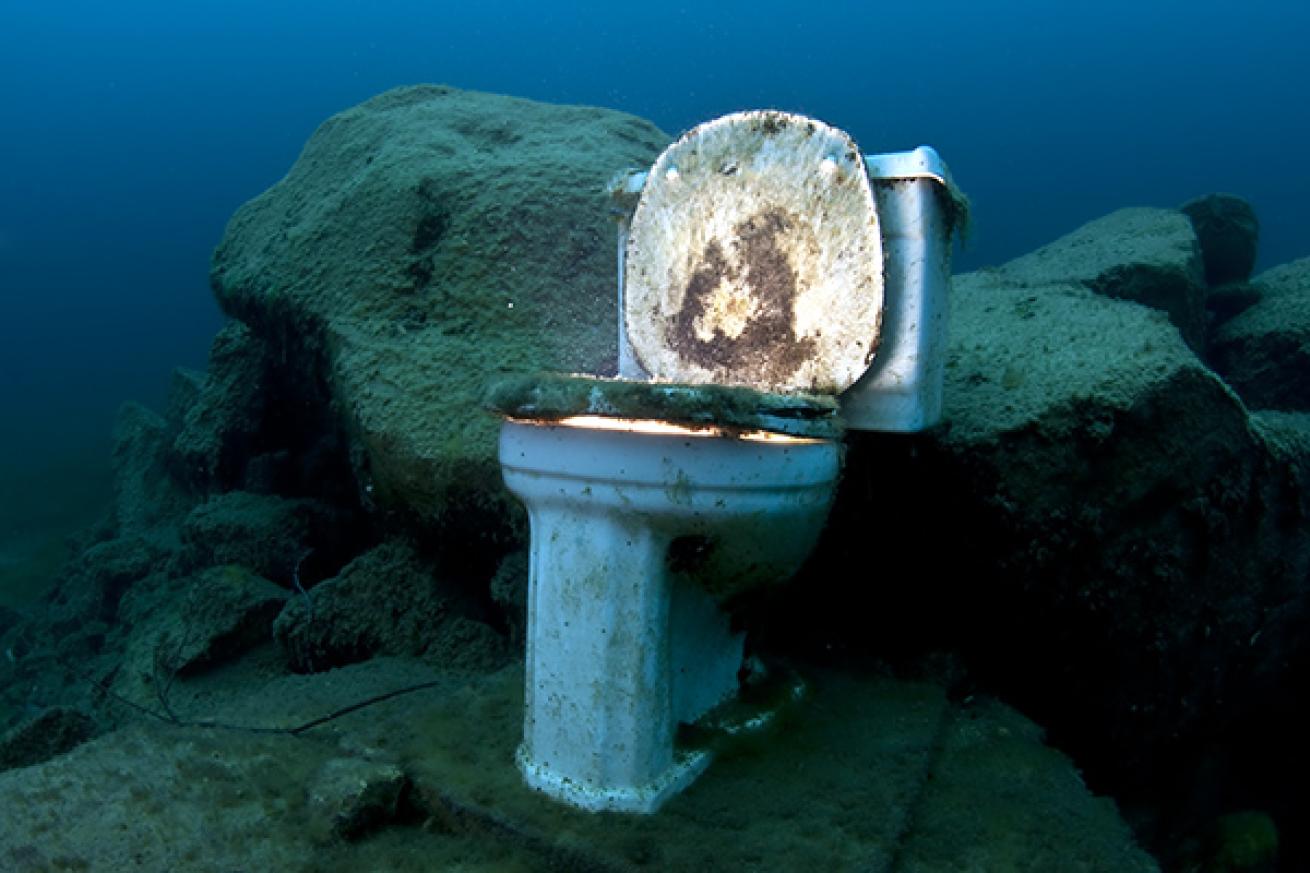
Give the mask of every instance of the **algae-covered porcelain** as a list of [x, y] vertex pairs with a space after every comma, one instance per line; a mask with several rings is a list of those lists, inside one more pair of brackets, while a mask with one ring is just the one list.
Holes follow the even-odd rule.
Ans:
[[531, 538], [524, 735], [516, 760], [529, 786], [584, 810], [650, 813], [692, 781], [710, 761], [708, 751], [678, 748], [675, 740], [679, 723], [691, 723], [736, 693], [743, 660], [743, 635], [720, 605], [742, 591], [787, 579], [808, 555], [825, 522], [840, 469], [840, 442], [751, 432], [729, 436], [667, 422], [604, 418], [595, 421], [507, 419], [501, 431], [500, 455], [506, 486], [527, 505], [531, 520]]
[[733, 114], [695, 127], [658, 157], [648, 175], [628, 233], [624, 277], [626, 330], [639, 362], [651, 376], [671, 381], [744, 385], [768, 391], [803, 391], [836, 394], [851, 386], [868, 368], [877, 348], [883, 303], [883, 259], [878, 214], [863, 158], [849, 135], [812, 119], [771, 110]]
[[641, 382], [585, 376], [546, 373], [506, 378], [492, 385], [485, 400], [490, 409], [512, 419], [555, 421], [577, 416], [601, 416], [626, 420], [662, 421], [691, 428], [713, 429], [732, 435], [756, 431], [819, 439], [839, 439], [843, 430], [836, 400], [830, 396], [799, 394], [784, 395], [731, 386]]

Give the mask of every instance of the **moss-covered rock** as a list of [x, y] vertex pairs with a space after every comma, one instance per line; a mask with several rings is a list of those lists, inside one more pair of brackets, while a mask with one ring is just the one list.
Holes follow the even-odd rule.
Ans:
[[484, 676], [445, 675], [396, 659], [378, 659], [319, 675], [267, 677], [239, 688], [214, 676], [176, 693], [182, 714], [256, 726], [295, 725], [419, 681], [434, 686], [357, 711], [317, 728], [310, 737], [137, 722], [37, 766], [0, 774], [0, 858], [12, 869], [352, 871], [356, 870], [575, 871], [690, 871], [903, 870], [921, 873], [998, 870], [1154, 873], [1156, 866], [1134, 843], [1109, 801], [1092, 796], [1067, 758], [1042, 743], [1041, 732], [1011, 709], [990, 701], [957, 706], [934, 684], [821, 673], [786, 727], [753, 751], [721, 755], [698, 780], [654, 817], [582, 813], [526, 789], [513, 757], [522, 736], [522, 669], [514, 668]]
[[195, 386], [187, 373], [175, 377], [169, 411], [177, 416], [177, 433], [171, 445], [173, 468], [179, 480], [200, 491], [225, 490], [237, 485], [264, 423], [267, 398], [265, 380], [270, 364], [265, 346], [245, 325], [238, 322], [227, 325], [216, 337], [211, 348], [208, 371]]
[[[1201, 737], [1244, 732], [1244, 712], [1290, 692], [1296, 669], [1264, 667], [1264, 647], [1290, 657], [1291, 627], [1310, 628], [1305, 604], [1310, 547], [1302, 528], [1310, 486], [1310, 458], [1291, 437], [1273, 442], [1230, 387], [1205, 366], [1163, 321], [1146, 311], [1065, 287], [1023, 288], [976, 275], [958, 281], [947, 394], [951, 425], [937, 444], [944, 465], [929, 476], [946, 475], [965, 510], [935, 516], [958, 548], [942, 575], [969, 584], [959, 595], [961, 637], [973, 638], [974, 658], [1024, 707], [1064, 733], [1087, 760], [1149, 793], [1158, 774], [1200, 751]], [[1273, 614], [1290, 626], [1274, 634]]]
[[328, 760], [318, 772], [308, 788], [310, 817], [309, 826], [323, 842], [329, 842], [332, 837], [348, 840], [358, 840], [374, 830], [395, 822], [402, 814], [404, 797], [410, 783], [402, 769], [393, 762], [373, 761], [351, 757]]
[[174, 552], [161, 546], [154, 539], [138, 536], [126, 536], [95, 543], [87, 547], [67, 563], [49, 597], [50, 615], [73, 627], [93, 621], [112, 622], [120, 618], [119, 603], [133, 584], [167, 566], [174, 556]]
[[178, 605], [180, 626], [174, 631], [167, 656], [167, 667], [182, 674], [192, 673], [234, 659], [253, 647], [270, 641], [274, 619], [283, 607], [288, 597], [286, 590], [238, 565], [225, 565], [204, 571], [186, 586], [186, 594]]
[[[1167, 804], [1207, 792], [1188, 781], [1219, 736], [1237, 748], [1288, 717], [1260, 717], [1297, 692], [1310, 660], [1300, 640], [1310, 634], [1310, 542], [1304, 534], [1310, 511], [1310, 455], [1300, 416], [1254, 417], [1229, 385], [1200, 360], [1163, 313], [1088, 288], [1085, 265], [1113, 261], [1124, 239], [1118, 231], [1099, 236], [1095, 223], [1065, 238], [1081, 240], [1083, 249], [1060, 280], [1060, 260], [1043, 256], [1040, 275], [1033, 262], [954, 277], [943, 427], [918, 437], [853, 433], [841, 492], [811, 567], [778, 608], [774, 633], [800, 633], [824, 652], [870, 648], [885, 657], [936, 649], [961, 651], [973, 672], [1058, 734], [1088, 770], [1126, 794]], [[1274, 779], [1277, 754], [1246, 755], [1225, 779]]]
[[1115, 299], [1132, 301], [1167, 313], [1188, 344], [1195, 350], [1204, 349], [1206, 324], [1205, 303], [1206, 291], [1200, 249], [1193, 227], [1181, 212], [1166, 209], [1126, 208], [1101, 217], [1028, 254], [1002, 265], [999, 269], [1011, 287], [1038, 287], [1070, 283]]
[[1259, 234], [1259, 221], [1252, 206], [1243, 198], [1230, 194], [1215, 193], [1192, 199], [1179, 208], [1190, 220], [1196, 232], [1201, 249], [1207, 283], [1214, 286], [1243, 281], [1249, 278], [1256, 260]]
[[195, 502], [169, 474], [170, 427], [164, 418], [137, 403], [127, 402], [119, 410], [115, 423], [113, 457], [114, 479], [113, 523], [119, 536], [137, 535], [174, 540], [176, 524]]
[[54, 706], [46, 709], [0, 736], [0, 771], [33, 765], [69, 751], [89, 739], [95, 732], [96, 725], [92, 717], [77, 709], [64, 706]]
[[212, 497], [186, 516], [182, 529], [183, 548], [179, 559], [182, 572], [195, 572], [215, 565], [238, 564], [287, 588], [294, 588], [296, 575], [307, 558], [317, 555], [316, 564], [339, 567], [353, 553], [358, 537], [349, 524], [350, 519], [337, 508], [318, 501], [234, 491]]
[[366, 505], [456, 526], [467, 536], [503, 527], [506, 507], [495, 461], [496, 421], [479, 409], [486, 384], [496, 374], [540, 370], [612, 372], [617, 357], [614, 228], [604, 187], [618, 169], [647, 166], [669, 139], [648, 122], [611, 110], [540, 103], [437, 86], [421, 86], [390, 91], [329, 119], [316, 132], [284, 180], [236, 212], [214, 257], [212, 282], [225, 312], [246, 323], [306, 385], [323, 383], [347, 430], [359, 492]]
[[395, 541], [380, 545], [348, 564], [338, 575], [291, 599], [278, 617], [273, 632], [293, 670], [311, 673], [384, 655], [420, 656], [447, 667], [483, 667], [501, 662], [510, 654], [501, 636], [479, 619], [481, 610], [450, 575], [406, 543]]
[[1304, 258], [1263, 272], [1250, 283], [1260, 292], [1258, 300], [1225, 323], [1216, 332], [1209, 351], [1212, 364], [1237, 391], [1248, 405], [1255, 409], [1310, 410], [1310, 258]]

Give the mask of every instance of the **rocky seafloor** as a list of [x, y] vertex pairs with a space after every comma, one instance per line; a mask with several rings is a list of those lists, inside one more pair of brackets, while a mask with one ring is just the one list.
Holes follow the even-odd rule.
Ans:
[[481, 404], [493, 379], [536, 370], [611, 373], [616, 359], [614, 226], [603, 187], [619, 169], [647, 166], [671, 138], [640, 118], [425, 85], [388, 92], [324, 122], [284, 180], [236, 212], [213, 258], [213, 291], [230, 321], [215, 339], [207, 372], [177, 371], [165, 410], [125, 404], [115, 429], [115, 501], [105, 520], [82, 533], [43, 600], [0, 613], [0, 870], [706, 870], [1130, 870], [1274, 870], [1305, 864], [1306, 692], [1310, 659], [1310, 258], [1252, 275], [1259, 229], [1252, 208], [1233, 195], [1204, 195], [1178, 209], [1123, 208], [1000, 267], [954, 276], [944, 424], [918, 436], [851, 433], [838, 503], [814, 557], [792, 583], [735, 606], [756, 652], [807, 677], [812, 693], [772, 734], [725, 750], [703, 778], [652, 818], [572, 812], [524, 789], [511, 760], [521, 721], [527, 519], [500, 484], [493, 417]]

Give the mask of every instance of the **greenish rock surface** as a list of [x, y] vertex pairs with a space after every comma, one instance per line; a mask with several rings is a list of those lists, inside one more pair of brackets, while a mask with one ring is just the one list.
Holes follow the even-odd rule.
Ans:
[[1206, 281], [1212, 286], [1244, 281], [1250, 277], [1257, 256], [1259, 233], [1259, 221], [1250, 203], [1240, 197], [1230, 194], [1215, 193], [1192, 199], [1179, 208], [1190, 220], [1195, 230], [1201, 247]]
[[96, 620], [111, 623], [120, 618], [120, 603], [135, 583], [160, 569], [172, 555], [149, 537], [127, 536], [96, 543], [85, 548], [66, 565], [61, 578], [56, 583], [49, 602], [70, 626]]
[[178, 680], [238, 660], [252, 649], [269, 644], [274, 619], [289, 596], [284, 589], [236, 564], [212, 567], [191, 576], [173, 577], [157, 575], [141, 582], [123, 600], [121, 623], [97, 666], [105, 672], [102, 683], [117, 696], [165, 713], [171, 708], [170, 695]]
[[[954, 278], [943, 426], [913, 439], [853, 433], [843, 487], [814, 565], [779, 611], [778, 627], [809, 628], [811, 646], [840, 640], [884, 654], [933, 646], [958, 652], [1001, 695], [1062, 737], [1063, 748], [1129, 796], [1156, 796], [1167, 785], [1181, 796], [1209, 796], [1214, 787], [1178, 778], [1206, 754], [1205, 739], [1223, 735], [1233, 748], [1251, 749], [1248, 774], [1278, 768], [1277, 755], [1254, 753], [1269, 724], [1256, 713], [1295, 694], [1305, 670], [1310, 558], [1304, 523], [1310, 504], [1310, 457], [1299, 420], [1254, 418], [1233, 388], [1202, 362], [1163, 312], [1130, 302], [1113, 287], [1091, 289], [1086, 275], [1111, 276], [1126, 236], [1118, 230], [1101, 236], [1094, 221], [1041, 256]], [[1188, 263], [1186, 233], [1178, 233], [1177, 262]], [[1054, 253], [1071, 249], [1080, 240], [1078, 255], [1063, 263]], [[871, 551], [871, 531], [885, 547]]]
[[183, 487], [168, 475], [170, 430], [166, 419], [139, 404], [129, 401], [119, 408], [114, 428], [113, 475], [114, 504], [112, 510], [112, 522], [120, 535], [138, 535], [175, 540], [175, 531], [171, 529], [178, 515], [185, 513], [193, 502]]
[[317, 547], [327, 549], [350, 537], [337, 508], [321, 502], [302, 498], [289, 498], [238, 491], [212, 496], [186, 516], [181, 532], [182, 548], [180, 559], [185, 569], [201, 569], [217, 565], [238, 564], [287, 588], [294, 587], [296, 574], [303, 560]]
[[93, 718], [80, 710], [63, 706], [54, 706], [46, 709], [27, 721], [0, 736], [0, 771], [20, 767], [31, 766], [67, 752], [95, 734], [95, 723]]
[[647, 167], [669, 138], [646, 121], [607, 109], [547, 104], [438, 86], [421, 86], [392, 90], [331, 118], [316, 131], [286, 178], [236, 212], [213, 259], [212, 284], [221, 307], [269, 343], [275, 357], [307, 384], [325, 384], [346, 429], [361, 499], [383, 510], [398, 510], [429, 522], [476, 514], [487, 525], [503, 524], [505, 509], [495, 457], [496, 418], [479, 410], [487, 382], [501, 374], [539, 370], [613, 373], [617, 355], [615, 230], [605, 185], [620, 169]]
[[1310, 410], [1310, 257], [1265, 270], [1250, 283], [1260, 292], [1259, 300], [1221, 326], [1212, 341], [1209, 353], [1214, 366], [1253, 409]]
[[1011, 285], [1038, 287], [1067, 282], [1113, 298], [1132, 301], [1165, 312], [1194, 350], [1204, 349], [1206, 324], [1205, 301], [1206, 293], [1201, 254], [1195, 231], [1186, 216], [1174, 209], [1124, 208], [1099, 218], [1050, 243], [999, 268]]
[[510, 654], [501, 637], [480, 619], [482, 611], [472, 596], [461, 588], [457, 574], [422, 556], [407, 542], [385, 542], [347, 564], [338, 575], [289, 600], [272, 629], [290, 667], [299, 672], [321, 671], [383, 655], [419, 656], [448, 667], [480, 668], [503, 664]]
[[183, 674], [194, 672], [236, 659], [250, 649], [268, 641], [274, 619], [286, 602], [288, 594], [284, 589], [238, 565], [226, 565], [211, 568], [198, 575], [187, 587], [181, 610], [185, 623], [170, 642], [166, 667]]
[[810, 695], [772, 734], [721, 752], [707, 772], [654, 816], [595, 815], [564, 806], [526, 788], [512, 758], [522, 730], [522, 670], [517, 667], [473, 678], [445, 675], [409, 662], [383, 658], [317, 676], [286, 676], [238, 689], [231, 677], [200, 677], [177, 688], [173, 707], [184, 719], [261, 727], [292, 726], [385, 691], [427, 682], [430, 687], [342, 716], [300, 737], [138, 722], [37, 767], [0, 774], [0, 863], [20, 872], [78, 863], [89, 869], [272, 869], [289, 871], [386, 870], [658, 871], [753, 870], [763, 873], [813, 869], [932, 873], [965, 870], [1155, 872], [1156, 864], [1136, 845], [1112, 803], [1091, 794], [1067, 758], [1043, 744], [1041, 730], [1006, 706], [984, 699], [955, 705], [935, 683], [812, 672]]
[[222, 329], [213, 341], [209, 361], [209, 372], [193, 383], [194, 374], [177, 374], [174, 383], [174, 395], [170, 403], [178, 431], [172, 443], [172, 465], [179, 479], [197, 489], [224, 489], [236, 486], [265, 419], [264, 405], [268, 397], [265, 373], [273, 363], [268, 358], [266, 347], [254, 337], [245, 325], [235, 321]]
[[[1220, 702], [1244, 671], [1246, 643], [1260, 628], [1262, 612], [1300, 584], [1299, 568], [1310, 567], [1306, 544], [1275, 515], [1247, 526], [1228, 521], [1266, 504], [1293, 513], [1298, 504], [1235, 393], [1199, 360], [1163, 315], [1068, 283], [1036, 286], [1011, 283], [1004, 271], [956, 277], [946, 392], [949, 424], [939, 443], [946, 465], [938, 472], [969, 509], [937, 519], [958, 536], [949, 576], [968, 579], [969, 567], [984, 569], [973, 614], [979, 643], [997, 633], [1008, 642], [979, 654], [1017, 686], [1047, 687], [1054, 664], [1063, 678], [1033, 712], [1051, 714], [1056, 709], [1103, 721], [1086, 738], [1151, 757], [1185, 724], [1188, 730], [1230, 711]], [[1194, 665], [1211, 662], [1219, 651], [1229, 652], [1218, 671], [1202, 677]], [[1306, 487], [1306, 458], [1301, 458], [1295, 480]], [[1148, 651], [1158, 669], [1136, 668]], [[1214, 602], [1228, 603], [1221, 617], [1212, 614]]]
[[[393, 762], [369, 760], [361, 757], [340, 757], [325, 762], [308, 788], [312, 822], [331, 824], [330, 835], [347, 840], [356, 840], [381, 827], [394, 823], [402, 817], [409, 781], [402, 769]], [[325, 842], [329, 834], [322, 834]]]

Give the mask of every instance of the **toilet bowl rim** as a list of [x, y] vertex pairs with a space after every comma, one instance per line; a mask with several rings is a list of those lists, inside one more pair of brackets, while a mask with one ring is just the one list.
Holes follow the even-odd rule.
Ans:
[[[782, 495], [815, 495], [833, 491], [844, 467], [845, 445], [840, 441], [772, 435], [776, 438], [759, 441], [726, 435], [694, 437], [564, 426], [561, 422], [505, 418], [499, 439], [498, 458], [503, 476], [511, 491], [529, 504], [561, 503], [590, 510], [650, 511], [655, 504], [663, 514], [715, 514], [750, 503], [747, 514], [759, 511], [758, 499], [773, 500]], [[716, 499], [732, 494], [727, 504]]]

